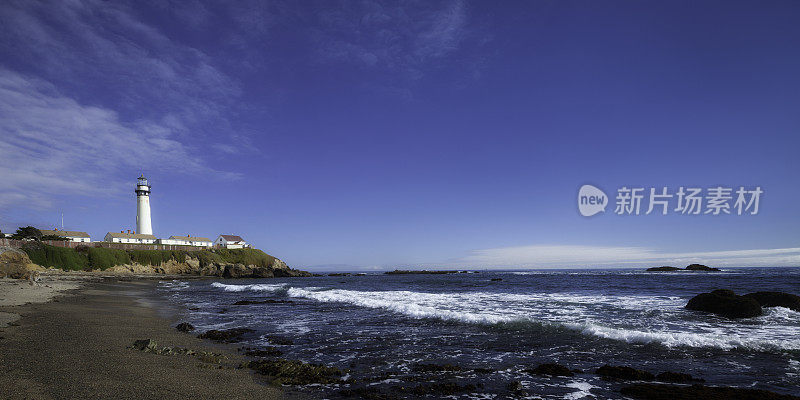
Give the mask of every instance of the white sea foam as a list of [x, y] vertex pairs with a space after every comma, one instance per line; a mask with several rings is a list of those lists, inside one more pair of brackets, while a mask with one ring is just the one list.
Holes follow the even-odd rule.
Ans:
[[564, 395], [564, 399], [569, 400], [577, 400], [582, 399], [588, 396], [592, 396], [590, 390], [597, 387], [585, 381], [577, 380], [566, 384], [566, 386], [577, 390], [577, 391]]
[[719, 323], [693, 324], [691, 332], [680, 325], [686, 322], [661, 323], [657, 329], [648, 327], [644, 321], [633, 319], [615, 323], [625, 326], [618, 327], [598, 310], [592, 310], [598, 307], [610, 307], [630, 310], [671, 308], [674, 313], [682, 312], [683, 299], [675, 297], [616, 296], [581, 296], [569, 294], [528, 294], [522, 295], [473, 292], [469, 293], [427, 293], [408, 291], [358, 291], [339, 289], [324, 290], [292, 287], [287, 290], [287, 296], [306, 298], [322, 302], [341, 302], [367, 308], [388, 310], [413, 318], [430, 318], [479, 324], [530, 323], [565, 327], [586, 335], [639, 344], [658, 343], [668, 347], [713, 347], [722, 349], [743, 348], [766, 351], [800, 349], [800, 327], [786, 324], [798, 313], [787, 309], [774, 308], [761, 318], [761, 324], [751, 326]]
[[241, 292], [245, 291], [268, 292], [275, 292], [286, 288], [286, 285], [282, 284], [253, 284], [241, 285], [225, 284], [217, 282], [213, 282], [211, 285], [213, 287], [222, 289], [229, 292]]
[[[763, 351], [784, 350], [800, 350], [800, 326], [796, 325], [800, 313], [781, 307], [768, 308], [765, 315], [756, 319], [750, 325], [718, 322], [694, 323], [687, 327], [687, 322], [677, 319], [669, 322], [669, 316], [682, 313], [685, 300], [675, 296], [625, 296], [587, 295], [572, 293], [546, 293], [512, 294], [480, 292], [454, 293], [431, 293], [408, 291], [361, 291], [312, 287], [290, 287], [284, 284], [260, 284], [236, 285], [214, 282], [210, 286], [231, 292], [284, 292], [291, 297], [312, 299], [316, 301], [346, 303], [361, 307], [386, 310], [414, 318], [433, 318], [442, 320], [481, 324], [526, 323], [564, 327], [591, 336], [637, 344], [657, 343], [669, 347], [711, 347], [723, 349], [744, 348]], [[616, 314], [646, 311], [656, 312], [663, 316], [657, 327], [648, 326], [647, 321], [637, 314], [626, 317], [609, 317], [609, 310]]]

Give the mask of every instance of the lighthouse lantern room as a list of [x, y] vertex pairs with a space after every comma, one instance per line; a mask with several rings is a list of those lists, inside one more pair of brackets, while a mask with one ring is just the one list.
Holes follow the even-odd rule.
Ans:
[[147, 179], [142, 175], [137, 180], [135, 192], [137, 196], [137, 212], [136, 225], [138, 234], [147, 234], [152, 235], [151, 215], [149, 197], [150, 197], [151, 187]]

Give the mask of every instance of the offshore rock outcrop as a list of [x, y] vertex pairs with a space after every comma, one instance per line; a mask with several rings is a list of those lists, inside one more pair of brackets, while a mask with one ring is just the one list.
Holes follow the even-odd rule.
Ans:
[[782, 292], [755, 292], [744, 295], [744, 297], [750, 298], [758, 302], [763, 307], [784, 307], [800, 312], [800, 296]]
[[702, 293], [690, 299], [685, 308], [691, 310], [709, 312], [728, 318], [745, 318], [754, 317], [762, 315], [762, 308], [758, 301], [749, 297], [736, 295], [732, 290], [719, 289], [708, 293]]

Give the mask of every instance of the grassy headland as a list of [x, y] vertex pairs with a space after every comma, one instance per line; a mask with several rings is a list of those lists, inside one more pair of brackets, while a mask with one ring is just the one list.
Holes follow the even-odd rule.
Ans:
[[136, 264], [155, 266], [171, 261], [185, 264], [187, 257], [198, 258], [201, 267], [213, 264], [242, 264], [265, 268], [273, 266], [275, 262], [275, 258], [258, 249], [207, 249], [196, 251], [174, 250], [126, 250], [97, 247], [79, 246], [75, 248], [64, 248], [36, 242], [32, 242], [23, 246], [22, 250], [28, 255], [32, 262], [42, 266], [74, 271], [103, 270], [119, 265]]

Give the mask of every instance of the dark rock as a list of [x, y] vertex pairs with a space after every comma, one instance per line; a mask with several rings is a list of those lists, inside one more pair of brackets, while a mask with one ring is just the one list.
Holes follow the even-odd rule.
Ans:
[[694, 378], [691, 374], [679, 373], [667, 371], [668, 372], [662, 372], [657, 375], [656, 378], [657, 381], [674, 383], [683, 383], [700, 382], [704, 382], [704, 380], [699, 378]]
[[268, 336], [264, 338], [270, 343], [276, 345], [292, 345], [295, 343], [290, 339], [286, 338], [277, 336]]
[[137, 350], [144, 351], [154, 351], [157, 347], [157, 343], [152, 339], [143, 339], [141, 340], [136, 340], [130, 348]]
[[269, 346], [264, 348], [258, 349], [248, 349], [243, 353], [247, 356], [256, 357], [277, 357], [283, 355], [283, 352], [274, 347]]
[[204, 339], [208, 339], [220, 342], [229, 343], [240, 341], [242, 336], [246, 334], [254, 332], [254, 330], [247, 328], [232, 328], [234, 329], [222, 330], [210, 330], [198, 335], [198, 338]]
[[269, 268], [260, 267], [256, 267], [251, 270], [251, 272], [250, 276], [254, 278], [271, 278], [275, 276], [273, 269]]
[[622, 395], [635, 399], [658, 400], [693, 400], [697, 399], [710, 400], [800, 400], [800, 397], [779, 394], [765, 390], [725, 387], [710, 387], [697, 384], [690, 386], [686, 386], [655, 384], [634, 384], [634, 385], [623, 387], [620, 391]]
[[512, 380], [514, 381], [509, 382], [506, 387], [509, 391], [516, 392], [523, 390], [523, 386], [520, 381], [516, 380]]
[[500, 278], [492, 278], [491, 281], [501, 281], [504, 279]]
[[182, 322], [175, 327], [178, 331], [186, 333], [192, 331], [196, 328], [194, 326], [188, 323], [184, 322]]
[[654, 271], [658, 272], [673, 271], [680, 271], [681, 269], [676, 267], [668, 266], [662, 266], [660, 267], [655, 267], [647, 268], [646, 271]]
[[762, 310], [760, 305], [755, 299], [743, 296], [735, 295], [734, 291], [718, 289], [708, 293], [702, 293], [692, 298], [685, 307], [690, 310], [710, 312], [728, 318], [747, 318], [762, 315]]
[[488, 374], [496, 372], [496, 370], [491, 368], [482, 368], [478, 367], [480, 368], [474, 368], [472, 371], [477, 374]]
[[248, 367], [263, 375], [269, 376], [274, 384], [301, 385], [316, 383], [324, 384], [337, 383], [341, 382], [343, 372], [337, 368], [316, 364], [305, 363], [301, 361], [281, 359], [267, 359], [248, 362]]
[[763, 307], [776, 307], [778, 306], [788, 308], [800, 312], [800, 296], [782, 292], [756, 292], [744, 295], [744, 297], [750, 298], [755, 300]]
[[596, 370], [596, 374], [606, 379], [627, 380], [641, 380], [650, 381], [656, 378], [653, 374], [646, 371], [640, 370], [625, 366], [616, 366], [604, 365]]
[[354, 274], [348, 273], [329, 273], [328, 276], [331, 277], [338, 277], [347, 276], [351, 276]]
[[391, 275], [416, 274], [450, 274], [457, 273], [460, 271], [452, 270], [396, 270], [384, 272], [384, 274]]
[[575, 375], [569, 368], [558, 364], [552, 363], [544, 363], [546, 364], [541, 364], [536, 367], [532, 369], [526, 369], [525, 372], [538, 375], [559, 376], [570, 377]]
[[716, 268], [709, 267], [701, 264], [690, 264], [684, 269], [691, 271], [720, 271], [720, 269]]
[[228, 264], [230, 265], [225, 265], [223, 275], [221, 275], [225, 278], [243, 278], [252, 276], [252, 270], [250, 270], [242, 264]]
[[455, 372], [462, 371], [462, 368], [460, 366], [451, 364], [416, 364], [412, 369], [416, 372]]

